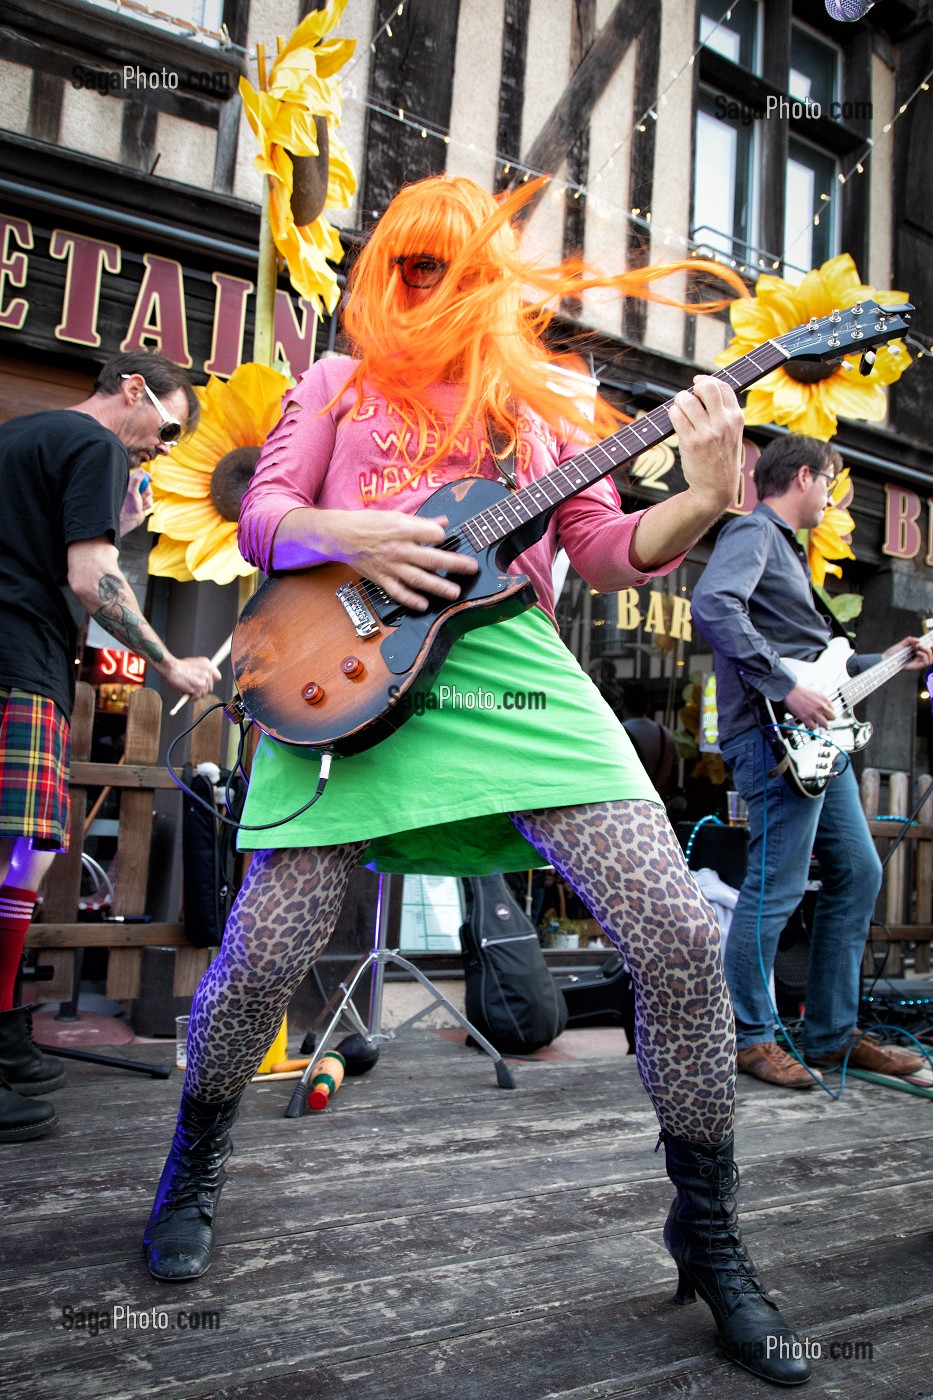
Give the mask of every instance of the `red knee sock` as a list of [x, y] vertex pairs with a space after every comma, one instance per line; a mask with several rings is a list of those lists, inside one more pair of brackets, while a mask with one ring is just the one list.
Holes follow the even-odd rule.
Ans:
[[14, 988], [20, 966], [26, 934], [37, 901], [37, 892], [4, 885], [0, 889], [0, 1012], [10, 1010], [12, 1006]]

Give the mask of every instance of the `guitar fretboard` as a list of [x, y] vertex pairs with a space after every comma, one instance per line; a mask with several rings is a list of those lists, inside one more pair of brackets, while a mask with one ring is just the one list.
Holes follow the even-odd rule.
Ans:
[[[674, 432], [669, 416], [671, 399], [611, 436], [588, 448], [537, 480], [523, 487], [497, 504], [478, 513], [460, 527], [473, 547], [478, 550], [496, 544], [527, 523], [577, 494], [622, 464], [670, 436]], [[738, 393], [787, 360], [787, 354], [776, 344], [768, 342], [711, 376], [730, 385]]]
[[[912, 647], [905, 647], [862, 673], [842, 683], [839, 688], [840, 695], [850, 707], [856, 704], [903, 669], [915, 655]], [[921, 646], [929, 646], [933, 641], [933, 632], [928, 632], [921, 640]]]

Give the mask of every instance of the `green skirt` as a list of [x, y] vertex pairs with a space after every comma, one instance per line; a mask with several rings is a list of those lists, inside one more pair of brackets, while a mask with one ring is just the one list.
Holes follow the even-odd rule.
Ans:
[[[392, 735], [367, 752], [335, 760], [324, 794], [305, 814], [267, 832], [240, 831], [239, 849], [308, 847], [367, 841], [360, 863], [380, 871], [464, 876], [533, 868], [545, 863], [511, 823], [507, 813], [616, 800], [660, 800], [620, 722], [564, 645], [547, 618], [536, 606], [515, 618], [479, 627], [454, 643], [421, 714], [415, 713]], [[306, 802], [316, 787], [319, 764], [317, 752], [276, 742], [263, 735], [255, 756], [243, 822], [256, 825], [279, 819]]]

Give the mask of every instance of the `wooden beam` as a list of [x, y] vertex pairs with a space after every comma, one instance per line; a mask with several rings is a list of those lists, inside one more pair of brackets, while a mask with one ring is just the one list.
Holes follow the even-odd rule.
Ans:
[[[69, 772], [71, 786], [107, 786], [126, 789], [171, 789], [176, 786], [165, 767], [160, 765], [140, 764], [115, 765], [110, 762], [72, 762]], [[181, 769], [174, 770], [181, 776]]]
[[30, 948], [51, 949], [104, 947], [113, 948], [136, 948], [149, 946], [190, 947], [183, 924], [178, 922], [123, 924], [108, 922], [57, 922], [32, 924], [27, 933], [26, 946]]
[[[522, 163], [535, 170], [554, 171], [565, 161], [578, 138], [588, 125], [595, 105], [658, 2], [634, 6], [631, 0], [619, 0], [615, 8], [567, 85], [533, 143], [522, 158]], [[538, 196], [523, 207], [519, 218], [528, 219]]]
[[[525, 90], [530, 0], [504, 0], [503, 35], [499, 92], [497, 141], [496, 148], [498, 155], [508, 162], [520, 158]], [[495, 185], [497, 191], [509, 187], [510, 177], [496, 170]]]

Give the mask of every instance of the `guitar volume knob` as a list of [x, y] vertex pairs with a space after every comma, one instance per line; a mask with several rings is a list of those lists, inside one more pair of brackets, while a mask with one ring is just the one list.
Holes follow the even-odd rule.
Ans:
[[340, 668], [343, 675], [349, 679], [357, 679], [363, 674], [364, 668], [362, 661], [358, 658], [354, 656], [348, 656], [342, 660]]
[[315, 682], [310, 682], [303, 687], [301, 694], [301, 698], [310, 705], [315, 705], [321, 702], [325, 696], [324, 688]]

